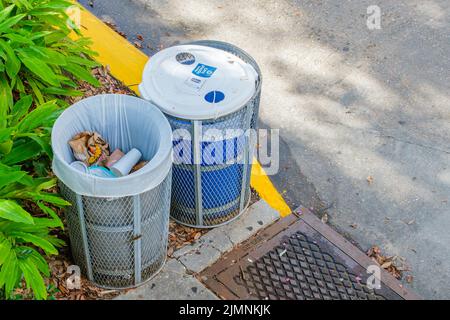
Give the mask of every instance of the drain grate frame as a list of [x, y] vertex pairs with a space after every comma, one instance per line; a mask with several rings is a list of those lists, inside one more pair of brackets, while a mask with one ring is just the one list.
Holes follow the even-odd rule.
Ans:
[[227, 300], [376, 300], [412, 300], [421, 299], [415, 293], [402, 286], [400, 282], [387, 272], [381, 269], [381, 289], [371, 290], [365, 285], [367, 278], [371, 275], [366, 272], [368, 266], [375, 264], [370, 258], [326, 224], [324, 224], [306, 208], [301, 207], [288, 217], [280, 220], [246, 241], [229, 253], [225, 255], [216, 263], [199, 274], [197, 278], [221, 298]]

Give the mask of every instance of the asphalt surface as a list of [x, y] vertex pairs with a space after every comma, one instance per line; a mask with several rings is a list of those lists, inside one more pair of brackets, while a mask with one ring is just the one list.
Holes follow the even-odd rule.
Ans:
[[[261, 127], [280, 129], [280, 172], [271, 178], [292, 208], [302, 204], [311, 208], [320, 216], [327, 212], [330, 224], [355, 241], [365, 250], [374, 245], [379, 245], [386, 254], [404, 258], [411, 271], [408, 285], [425, 298], [450, 298], [450, 141], [450, 2], [443, 0], [366, 1], [362, 0], [295, 1], [241, 0], [95, 0], [92, 8], [87, 0], [81, 2], [101, 18], [115, 23], [134, 42], [139, 34], [144, 37], [143, 50], [150, 55], [165, 47], [191, 40], [214, 39], [233, 43], [253, 55], [262, 68], [264, 80], [261, 114]], [[367, 7], [377, 4], [381, 10], [381, 29], [370, 30], [366, 25]]]

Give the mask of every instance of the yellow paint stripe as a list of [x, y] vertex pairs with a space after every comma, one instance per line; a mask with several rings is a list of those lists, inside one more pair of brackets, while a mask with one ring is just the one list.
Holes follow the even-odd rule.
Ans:
[[93, 42], [92, 49], [98, 52], [99, 56], [95, 58], [103, 65], [108, 65], [113, 76], [118, 79], [138, 93], [137, 89], [137, 85], [141, 82], [143, 69], [149, 58], [143, 53], [132, 45], [124, 38], [118, 34], [87, 10], [81, 10], [81, 30], [84, 36], [91, 38]]
[[262, 167], [258, 161], [254, 161], [253, 168], [252, 166], [251, 186], [257, 191], [261, 198], [265, 200], [270, 206], [278, 211], [282, 217], [286, 217], [292, 213], [292, 211], [283, 198], [279, 193], [272, 183]]
[[[143, 53], [106, 25], [100, 20], [88, 11], [84, 9], [81, 13], [81, 30], [84, 36], [92, 38], [93, 44], [92, 49], [99, 53], [97, 60], [104, 65], [109, 65], [112, 75], [129, 86], [138, 93], [137, 86], [141, 81], [143, 69], [149, 58]], [[289, 215], [291, 210], [270, 180], [259, 163], [256, 160], [252, 170], [251, 185], [261, 197], [273, 208], [279, 212], [282, 217]]]

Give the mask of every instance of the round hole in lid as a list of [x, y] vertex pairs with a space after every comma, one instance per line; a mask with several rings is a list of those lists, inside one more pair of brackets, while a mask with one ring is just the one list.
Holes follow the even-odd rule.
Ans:
[[224, 100], [225, 99], [225, 95], [223, 92], [219, 91], [211, 91], [205, 95], [205, 100], [210, 103], [218, 103]]

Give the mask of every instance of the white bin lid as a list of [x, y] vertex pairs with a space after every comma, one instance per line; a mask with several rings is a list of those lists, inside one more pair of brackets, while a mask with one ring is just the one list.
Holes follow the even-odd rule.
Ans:
[[238, 57], [225, 51], [205, 46], [193, 45], [181, 45], [164, 49], [151, 57], [144, 70], [142, 82], [139, 87], [141, 95], [144, 99], [152, 101], [165, 113], [179, 118], [191, 120], [200, 120], [213, 119], [233, 113], [243, 107], [255, 94], [258, 75], [253, 67]]

